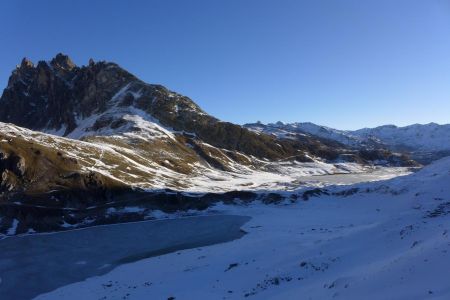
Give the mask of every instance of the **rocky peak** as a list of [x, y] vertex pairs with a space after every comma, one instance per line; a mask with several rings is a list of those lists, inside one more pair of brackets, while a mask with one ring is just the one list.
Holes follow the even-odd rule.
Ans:
[[70, 58], [70, 57], [61, 53], [58, 53], [55, 58], [52, 59], [50, 63], [53, 67], [55, 67], [62, 68], [62, 69], [70, 71], [71, 70], [76, 66]]
[[21, 69], [26, 69], [33, 68], [34, 66], [33, 62], [30, 62], [32, 61], [25, 57], [24, 57], [21, 62], [20, 66], [17, 67]]

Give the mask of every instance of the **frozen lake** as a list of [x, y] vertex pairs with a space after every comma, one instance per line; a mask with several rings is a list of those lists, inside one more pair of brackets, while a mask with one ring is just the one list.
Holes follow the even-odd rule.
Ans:
[[50, 234], [42, 234], [8, 238], [0, 241], [0, 299], [5, 300], [14, 300], [31, 299], [38, 295], [68, 284], [84, 280], [89, 277], [105, 274], [120, 264], [136, 261], [145, 258], [189, 248], [193, 248], [225, 242], [239, 238], [244, 234], [239, 228], [251, 218], [245, 216], [215, 215], [163, 220], [100, 226]]
[[390, 179], [398, 176], [402, 176], [412, 173], [408, 168], [381, 168], [368, 172], [359, 173], [339, 174], [322, 175], [310, 176], [303, 176], [297, 177], [296, 183], [301, 186], [303, 182], [304, 183], [315, 183], [323, 185], [346, 184], [353, 184], [365, 182], [384, 180]]

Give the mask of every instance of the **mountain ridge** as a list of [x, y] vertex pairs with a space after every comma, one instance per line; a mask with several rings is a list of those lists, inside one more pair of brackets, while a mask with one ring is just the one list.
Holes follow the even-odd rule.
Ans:
[[243, 124], [243, 126], [257, 132], [263, 132], [283, 138], [288, 138], [295, 139], [303, 135], [312, 135], [339, 142], [353, 148], [383, 149], [410, 154], [412, 158], [417, 160], [422, 163], [429, 163], [434, 160], [450, 155], [450, 124], [445, 124], [441, 125], [436, 123], [420, 124], [414, 124], [401, 127], [394, 125], [384, 125], [373, 128], [366, 128], [355, 130], [341, 130], [315, 124], [310, 122], [297, 123], [288, 123], [279, 122], [270, 124], [254, 123]]

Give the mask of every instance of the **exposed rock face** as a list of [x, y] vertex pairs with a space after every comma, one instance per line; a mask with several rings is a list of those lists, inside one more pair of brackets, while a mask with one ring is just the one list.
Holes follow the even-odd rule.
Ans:
[[55, 68], [59, 70], [63, 70], [70, 71], [77, 66], [75, 66], [75, 65], [70, 58], [66, 55], [60, 53], [58, 54], [57, 54], [55, 58], [51, 61], [51, 65]]
[[8, 153], [0, 152], [0, 172], [1, 176], [0, 183], [0, 192], [5, 191], [11, 191], [17, 188], [20, 188], [19, 184], [23, 177], [25, 173], [25, 158], [18, 156], [14, 153]]
[[65, 55], [59, 54], [49, 62], [40, 61], [35, 68], [32, 63], [25, 59], [19, 67], [12, 74], [0, 100], [3, 109], [0, 112], [0, 120], [28, 128], [40, 130], [45, 129], [59, 129], [63, 126], [67, 127], [65, 134], [69, 133], [77, 126], [76, 119], [81, 119], [95, 113], [106, 109], [107, 101], [113, 96], [115, 92], [128, 82], [135, 79], [132, 75], [120, 69], [116, 65], [101, 63], [86, 67], [79, 68]]

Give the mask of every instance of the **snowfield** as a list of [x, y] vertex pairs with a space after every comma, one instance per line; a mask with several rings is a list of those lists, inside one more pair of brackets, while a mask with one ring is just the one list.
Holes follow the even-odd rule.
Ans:
[[384, 181], [330, 187], [308, 200], [287, 201], [277, 204], [254, 203], [229, 206], [219, 205], [210, 209], [209, 213], [244, 215], [253, 218], [242, 227], [247, 233], [243, 238], [226, 243], [180, 251], [119, 266], [107, 274], [57, 289], [35, 299], [256, 299], [450, 299], [450, 186], [450, 157], [436, 162], [417, 173]]

